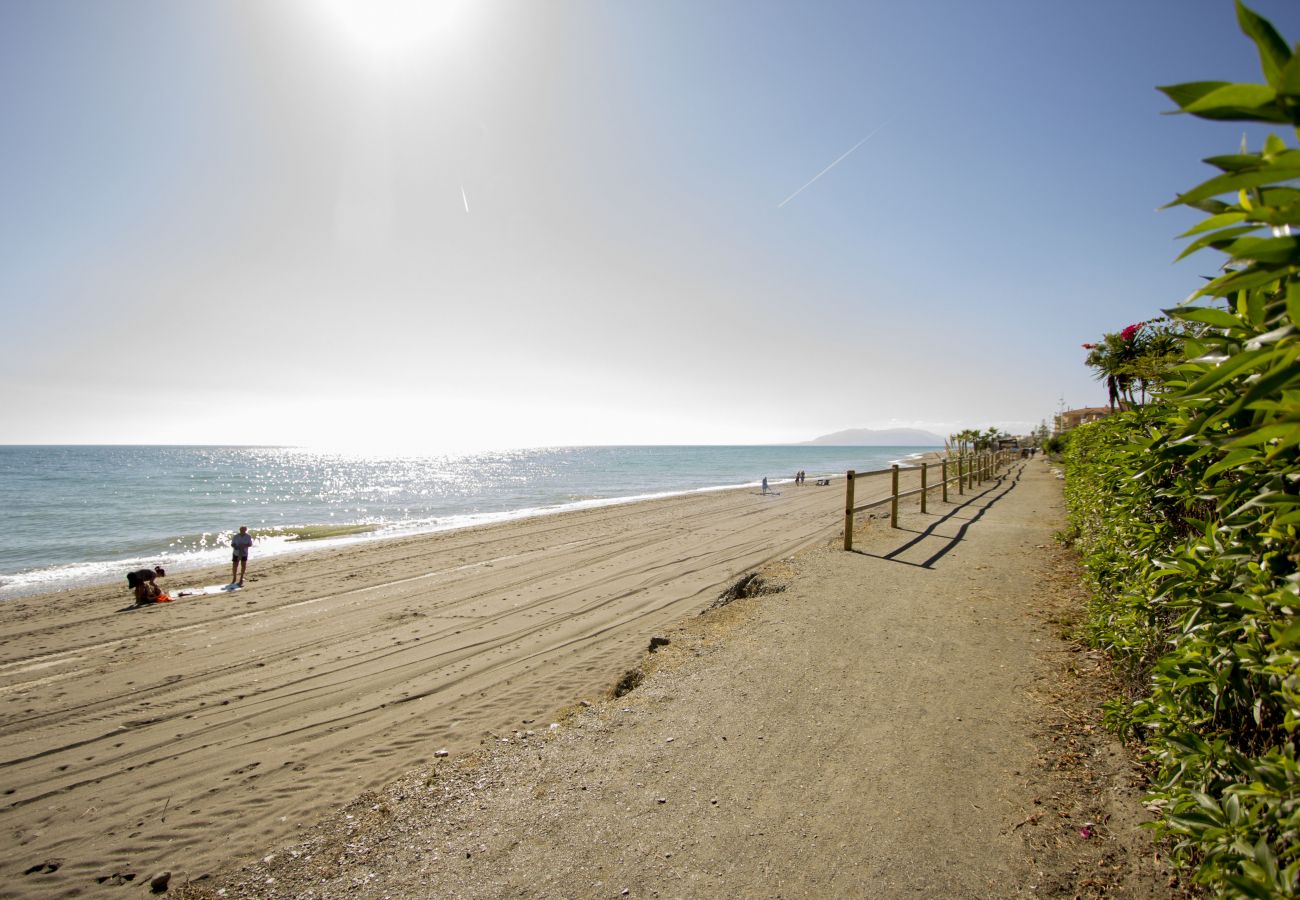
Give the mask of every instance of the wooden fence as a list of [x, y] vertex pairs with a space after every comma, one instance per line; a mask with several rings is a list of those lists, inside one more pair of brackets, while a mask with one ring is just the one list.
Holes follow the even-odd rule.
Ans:
[[[890, 528], [898, 528], [899, 500], [915, 496], [920, 496], [920, 512], [927, 513], [927, 499], [932, 491], [940, 490], [942, 502], [949, 502], [950, 485], [956, 484], [959, 495], [974, 488], [993, 477], [1013, 459], [1019, 456], [1018, 450], [1001, 450], [942, 459], [936, 462], [927, 461], [915, 466], [900, 466], [896, 464], [887, 469], [859, 473], [853, 470], [847, 471], [844, 529], [844, 550], [852, 550], [854, 519], [856, 514], [865, 510], [890, 504]], [[855, 506], [855, 484], [857, 480], [886, 474], [891, 476], [890, 496]], [[900, 492], [900, 473], [920, 471], [920, 487]], [[939, 480], [932, 485], [928, 476], [932, 470], [938, 470]]]

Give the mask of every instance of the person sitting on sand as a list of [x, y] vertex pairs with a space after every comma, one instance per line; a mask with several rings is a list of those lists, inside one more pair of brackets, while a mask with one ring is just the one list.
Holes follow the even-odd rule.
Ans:
[[152, 580], [139, 580], [134, 587], [135, 601], [137, 605], [144, 605], [152, 603], [161, 603], [170, 602], [172, 598], [167, 594]]

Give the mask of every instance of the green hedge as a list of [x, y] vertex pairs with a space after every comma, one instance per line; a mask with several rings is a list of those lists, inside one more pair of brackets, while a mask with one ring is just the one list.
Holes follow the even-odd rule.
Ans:
[[[1208, 214], [1190, 233], [1188, 253], [1211, 249], [1225, 255], [1223, 268], [1183, 306], [1165, 313], [1194, 325], [1185, 344], [1185, 360], [1166, 374], [1158, 402], [1079, 429], [1072, 435], [1065, 457], [1071, 526], [1093, 589], [1087, 638], [1110, 653], [1129, 680], [1130, 694], [1108, 704], [1108, 721], [1121, 733], [1145, 741], [1156, 768], [1150, 799], [1161, 812], [1159, 825], [1198, 880], [1230, 894], [1261, 897], [1300, 896], [1300, 775], [1294, 733], [1300, 717], [1300, 431], [1300, 244], [1292, 230], [1300, 226], [1300, 152], [1271, 134], [1259, 150], [1209, 158], [1219, 174], [1174, 201]], [[1258, 49], [1266, 84], [1201, 82], [1161, 89], [1186, 113], [1215, 120], [1243, 120], [1284, 125], [1300, 137], [1300, 52], [1293, 53], [1269, 23], [1238, 3], [1238, 21]]]

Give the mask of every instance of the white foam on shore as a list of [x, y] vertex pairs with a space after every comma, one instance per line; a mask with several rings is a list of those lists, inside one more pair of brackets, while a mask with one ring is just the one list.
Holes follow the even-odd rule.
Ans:
[[[452, 515], [392, 523], [358, 523], [376, 525], [375, 531], [352, 535], [292, 542], [287, 536], [258, 537], [254, 547], [252, 565], [259, 559], [345, 546], [371, 541], [450, 531], [588, 509], [594, 509], [689, 495], [758, 488], [762, 481], [609, 498], [592, 498], [560, 504], [486, 513]], [[230, 548], [225, 546], [201, 550], [161, 552], [152, 556], [63, 565], [0, 576], [0, 601], [35, 595], [110, 584], [120, 580], [125, 591], [125, 572], [160, 565], [167, 571], [169, 580], [186, 572], [230, 564]], [[792, 478], [769, 479], [769, 485], [794, 483]], [[812, 475], [808, 478], [834, 478], [838, 475]]]

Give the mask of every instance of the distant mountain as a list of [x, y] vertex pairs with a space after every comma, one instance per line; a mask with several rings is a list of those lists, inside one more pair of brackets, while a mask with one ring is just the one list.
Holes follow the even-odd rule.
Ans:
[[924, 430], [903, 428], [885, 429], [880, 430], [860, 428], [840, 431], [818, 437], [803, 443], [814, 445], [863, 446], [944, 446], [944, 437]]

